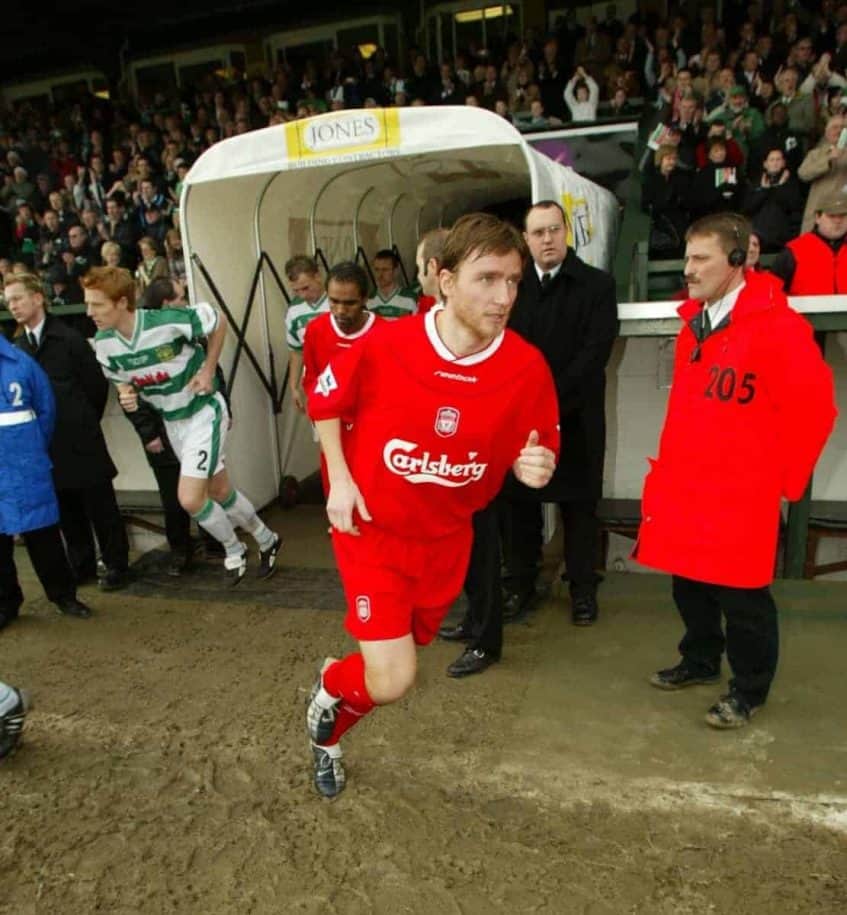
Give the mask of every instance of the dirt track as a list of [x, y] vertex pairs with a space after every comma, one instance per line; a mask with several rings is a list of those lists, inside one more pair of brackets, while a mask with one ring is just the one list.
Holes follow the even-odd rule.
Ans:
[[[305, 695], [321, 655], [344, 648], [339, 611], [286, 607], [286, 570], [273, 585], [259, 586], [236, 603], [166, 596], [90, 596], [100, 612], [90, 623], [60, 618], [40, 599], [25, 606], [23, 620], [0, 635], [0, 671], [5, 679], [32, 687], [38, 704], [28, 723], [26, 744], [0, 771], [0, 913], [342, 913], [669, 913], [842, 913], [847, 910], [847, 823], [843, 792], [829, 802], [819, 794], [775, 793], [752, 783], [673, 778], [646, 750], [636, 766], [624, 741], [618, 753], [603, 749], [608, 724], [633, 717], [626, 707], [607, 706], [606, 720], [579, 714], [580, 687], [551, 681], [551, 663], [572, 667], [584, 653], [549, 603], [529, 626], [510, 627], [507, 660], [484, 675], [458, 684], [442, 675], [456, 649], [438, 644], [421, 655], [421, 687], [399, 707], [383, 709], [346, 741], [349, 789], [334, 803], [312, 793], [302, 715]], [[687, 707], [673, 706], [672, 714], [702, 738]], [[643, 703], [659, 702], [641, 681], [630, 686]], [[601, 646], [612, 626], [585, 635]], [[326, 573], [328, 604], [337, 599], [330, 573]], [[837, 735], [835, 759], [843, 760], [843, 733]], [[551, 648], [560, 634], [569, 640], [551, 657]], [[666, 740], [649, 725], [648, 739]], [[712, 743], [716, 760], [725, 750]]]

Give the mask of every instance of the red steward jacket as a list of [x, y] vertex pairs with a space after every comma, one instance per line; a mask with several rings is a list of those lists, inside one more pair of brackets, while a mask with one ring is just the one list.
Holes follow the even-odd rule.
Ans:
[[786, 247], [790, 249], [794, 257], [796, 268], [788, 293], [792, 295], [817, 295], [822, 294], [847, 293], [847, 245], [842, 244], [837, 253], [814, 232], [807, 232], [787, 243]]
[[686, 323], [677, 340], [673, 381], [658, 453], [646, 478], [642, 498], [642, 524], [633, 556], [646, 566], [700, 581], [743, 588], [765, 587], [773, 578], [781, 499], [797, 500], [802, 496], [819, 455], [831, 431], [836, 414], [832, 374], [814, 341], [811, 325], [789, 307], [777, 280], [769, 274], [746, 272], [746, 287], [741, 291], [726, 326], [715, 330], [704, 342], [696, 359], [697, 340], [690, 323], [697, 317], [702, 303], [689, 299], [677, 310]]

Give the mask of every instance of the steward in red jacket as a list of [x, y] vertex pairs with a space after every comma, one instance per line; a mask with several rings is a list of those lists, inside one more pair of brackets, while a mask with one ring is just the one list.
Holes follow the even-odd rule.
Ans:
[[720, 624], [721, 609], [727, 617], [726, 646], [735, 676], [728, 695], [711, 709], [706, 721], [717, 727], [739, 726], [765, 699], [776, 665], [778, 639], [775, 608], [768, 587], [773, 578], [781, 499], [801, 499], [836, 416], [832, 374], [815, 343], [810, 323], [790, 309], [775, 277], [742, 269], [750, 224], [735, 214], [715, 214], [690, 226], [686, 241], [686, 279], [694, 296], [678, 309], [685, 324], [677, 340], [673, 381], [657, 458], [652, 461], [643, 492], [641, 529], [635, 555], [643, 564], [674, 574], [674, 597], [686, 626], [680, 666], [656, 673], [650, 682], [666, 689], [717, 679], [724, 642]]

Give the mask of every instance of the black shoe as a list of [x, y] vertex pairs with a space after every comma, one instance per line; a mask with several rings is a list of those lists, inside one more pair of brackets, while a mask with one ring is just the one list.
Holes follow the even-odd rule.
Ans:
[[308, 698], [306, 716], [307, 730], [313, 746], [318, 746], [331, 739], [332, 734], [341, 700], [334, 697], [327, 693], [324, 699], [328, 696], [335, 701], [330, 704], [322, 704], [318, 702], [318, 696], [323, 687], [323, 675], [325, 671], [335, 660], [327, 657], [321, 666], [318, 677], [312, 687]]
[[730, 692], [719, 699], [707, 712], [705, 718], [707, 724], [716, 729], [736, 729], [744, 726], [749, 723], [751, 717], [757, 712], [761, 705], [752, 705], [743, 697], [735, 692]]
[[24, 725], [26, 714], [31, 705], [28, 694], [24, 691], [12, 688], [17, 700], [15, 705], [0, 716], [0, 760], [14, 751], [20, 740]]
[[469, 648], [455, 661], [447, 667], [447, 676], [458, 678], [473, 674], [480, 673], [500, 659], [481, 649], [473, 649]]
[[115, 569], [106, 567], [103, 573], [99, 578], [99, 589], [106, 592], [120, 590], [126, 587], [130, 581], [128, 570]]
[[266, 579], [271, 577], [276, 570], [276, 563], [278, 554], [282, 546], [282, 538], [274, 532], [272, 544], [265, 550], [260, 550], [260, 563], [257, 572], [258, 579]]
[[166, 572], [170, 577], [180, 577], [189, 570], [192, 562], [192, 556], [184, 552], [172, 552], [170, 555]]
[[535, 608], [538, 600], [538, 595], [534, 587], [531, 591], [509, 592], [505, 592], [503, 602], [503, 623], [509, 623], [519, 621], [529, 614], [531, 610]]
[[342, 761], [343, 754], [341, 748], [338, 744], [324, 747], [311, 744], [314, 766], [314, 783], [317, 790], [323, 797], [330, 798], [337, 796], [344, 789], [346, 782], [345, 772]]
[[71, 616], [82, 619], [88, 619], [92, 616], [91, 609], [74, 597], [62, 600], [56, 602], [56, 607], [59, 613], [63, 615]]
[[692, 669], [684, 659], [676, 667], [659, 670], [651, 676], [649, 682], [657, 688], [665, 690], [678, 690], [689, 686], [714, 683], [720, 680], [720, 670], [713, 672], [702, 672]]
[[598, 615], [598, 607], [596, 599], [593, 595], [572, 598], [572, 621], [574, 625], [581, 626], [589, 626], [596, 622]]
[[247, 548], [241, 543], [241, 553], [230, 556], [226, 556], [224, 560], [224, 564], [226, 575], [229, 581], [230, 586], [236, 586], [242, 581], [246, 574], [247, 570]]
[[445, 624], [440, 627], [438, 633], [438, 637], [444, 641], [453, 642], [467, 642], [473, 638], [473, 634], [463, 621], [457, 624]]

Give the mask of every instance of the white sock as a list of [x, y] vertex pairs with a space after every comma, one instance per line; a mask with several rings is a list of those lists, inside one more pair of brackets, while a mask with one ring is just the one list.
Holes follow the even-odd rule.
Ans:
[[4, 683], [0, 682], [0, 716], [11, 710], [18, 703], [18, 697], [16, 691], [11, 687]]
[[233, 489], [229, 496], [220, 503], [234, 527], [239, 527], [246, 531], [254, 537], [260, 550], [265, 550], [273, 544], [274, 535], [257, 514], [252, 504], [240, 491]]
[[208, 533], [222, 544], [227, 556], [239, 555], [244, 547], [239, 541], [229, 517], [222, 507], [215, 501], [208, 498], [202, 509], [196, 514], [192, 516]]

